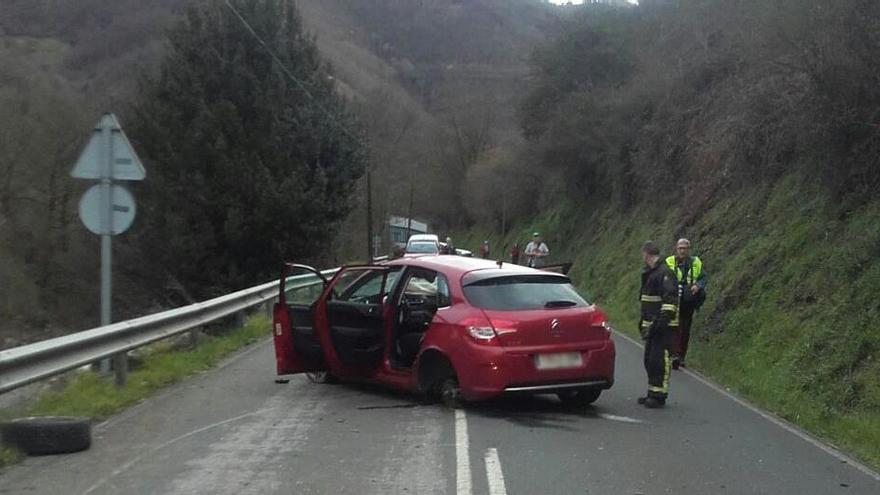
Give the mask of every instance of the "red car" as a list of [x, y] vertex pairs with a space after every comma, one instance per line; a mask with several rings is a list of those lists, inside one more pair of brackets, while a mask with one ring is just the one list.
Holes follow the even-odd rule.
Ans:
[[274, 338], [278, 375], [308, 372], [325, 372], [329, 379], [375, 382], [405, 391], [433, 394], [449, 405], [518, 393], [532, 394], [555, 393], [565, 403], [590, 404], [599, 398], [601, 391], [611, 387], [614, 380], [615, 348], [605, 314], [596, 305], [586, 302], [574, 289], [568, 276], [488, 260], [434, 255], [399, 259], [372, 266], [346, 266], [325, 282], [319, 296], [311, 297], [299, 279], [287, 277], [292, 269], [302, 269], [324, 277], [311, 267], [287, 264], [281, 278], [279, 301], [274, 308]]

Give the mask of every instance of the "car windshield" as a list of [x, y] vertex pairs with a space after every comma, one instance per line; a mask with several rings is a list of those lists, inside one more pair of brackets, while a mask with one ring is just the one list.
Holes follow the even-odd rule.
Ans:
[[413, 242], [408, 245], [407, 250], [408, 253], [438, 253], [438, 247], [436, 243], [430, 242]]
[[579, 295], [572, 285], [566, 279], [554, 276], [532, 275], [516, 275], [514, 276], [503, 276], [480, 280], [464, 287], [464, 293], [471, 305], [482, 309], [508, 311], [568, 307], [583, 307], [588, 305], [587, 301]]

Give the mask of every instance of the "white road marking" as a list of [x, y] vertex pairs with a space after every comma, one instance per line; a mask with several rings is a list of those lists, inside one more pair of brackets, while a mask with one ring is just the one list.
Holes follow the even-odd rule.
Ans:
[[489, 495], [507, 495], [502, 469], [498, 453], [496, 448], [489, 448], [486, 452], [484, 457], [489, 488]]
[[639, 419], [616, 415], [604, 413], [599, 413], [598, 416], [604, 419], [620, 422], [626, 423], [637, 424], [641, 424], [645, 422]]
[[472, 487], [469, 454], [469, 444], [466, 415], [463, 410], [457, 409], [455, 412], [455, 435], [457, 475], [456, 480], [456, 491], [457, 495], [471, 495], [472, 491]]
[[[821, 440], [797, 426], [770, 413], [764, 411], [740, 398], [697, 373], [688, 369], [684, 369], [685, 374], [693, 378], [704, 385], [726, 397], [743, 407], [755, 413], [774, 424], [841, 461], [855, 468], [875, 480], [880, 481], [880, 474], [862, 463], [838, 450], [826, 444]], [[614, 329], [614, 333], [638, 347], [643, 348], [642, 344], [634, 339]]]

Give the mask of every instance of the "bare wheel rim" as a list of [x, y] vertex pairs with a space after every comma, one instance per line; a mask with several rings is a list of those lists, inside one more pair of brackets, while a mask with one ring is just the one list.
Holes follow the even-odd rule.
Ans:
[[317, 371], [315, 372], [307, 372], [306, 375], [309, 380], [314, 383], [326, 383], [329, 378], [329, 373], [326, 371]]
[[443, 403], [448, 406], [455, 406], [461, 403], [461, 391], [458, 382], [453, 378], [448, 378], [441, 384], [440, 396]]

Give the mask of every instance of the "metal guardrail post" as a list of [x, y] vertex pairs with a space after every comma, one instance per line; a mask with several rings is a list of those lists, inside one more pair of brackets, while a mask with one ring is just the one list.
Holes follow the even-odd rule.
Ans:
[[264, 307], [267, 316], [271, 321], [274, 317], [273, 313], [273, 309], [275, 302], [275, 298], [274, 298], [267, 300]]
[[115, 374], [115, 384], [120, 387], [125, 386], [127, 381], [128, 369], [128, 361], [126, 351], [113, 356], [113, 366]]
[[235, 313], [234, 320], [235, 328], [244, 328], [246, 321], [246, 314], [243, 310]]

